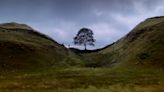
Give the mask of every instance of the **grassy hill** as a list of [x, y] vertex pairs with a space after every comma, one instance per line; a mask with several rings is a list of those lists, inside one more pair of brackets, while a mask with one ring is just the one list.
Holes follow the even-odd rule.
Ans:
[[164, 61], [163, 63], [164, 57], [163, 58], [164, 52], [164, 47], [163, 49], [164, 41], [164, 17], [156, 17], [152, 18], [149, 18], [142, 22], [138, 25], [129, 33], [116, 42], [115, 42], [112, 44], [101, 49], [99, 49], [91, 51], [83, 52], [85, 51], [79, 51], [75, 49], [72, 49], [72, 52], [73, 51], [80, 55], [85, 62], [86, 60], [86, 64], [84, 64], [88, 67], [109, 67], [113, 66], [121, 68], [125, 68], [129, 67], [133, 68], [137, 67], [158, 68], [164, 68]]
[[[27, 25], [15, 23], [0, 24], [0, 92], [61, 92], [164, 92], [164, 78], [164, 64], [163, 59], [164, 51], [163, 47], [164, 27], [164, 17], [154, 17], [146, 20], [138, 25], [129, 33], [116, 42], [107, 46], [106, 47], [91, 51], [82, 51], [74, 48], [68, 49], [58, 43], [52, 39], [43, 34], [39, 33]], [[26, 70], [24, 71], [16, 71], [18, 70]]]
[[151, 67], [160, 68], [164, 68], [164, 61], [163, 63], [164, 57], [163, 58], [164, 52], [163, 44], [164, 42], [163, 36], [164, 38], [164, 17], [157, 17], [153, 18], [150, 18], [141, 23], [137, 26], [129, 33], [110, 47], [100, 52], [105, 53], [111, 53], [111, 51], [114, 51], [118, 54], [116, 62], [120, 63], [118, 67], [123, 66], [127, 67], [128, 66], [132, 66], [132, 67], [136, 66]]
[[119, 67], [146, 67], [163, 68], [164, 66], [163, 57], [164, 53], [163, 45], [164, 41], [163, 37], [164, 33], [163, 28], [164, 30], [164, 17], [154, 17], [145, 20], [138, 25], [128, 34], [117, 41], [105, 47], [96, 50], [86, 51], [82, 51], [72, 48], [68, 49], [58, 43], [49, 37], [43, 34], [36, 31], [29, 26], [25, 24], [11, 23], [0, 24], [0, 57], [1, 63], [0, 68], [7, 69], [13, 69], [18, 68], [22, 69], [31, 68], [31, 69], [35, 68], [37, 69], [43, 67], [48, 67], [53, 66], [51, 67], [70, 66], [74, 66], [97, 67], [110, 67], [114, 66]]
[[3, 24], [0, 24], [0, 70], [5, 70], [3, 69], [12, 70], [29, 70], [42, 69], [64, 65], [65, 62], [71, 60], [67, 65], [72, 64], [78, 64], [78, 60], [76, 60], [68, 55], [69, 54], [73, 55], [73, 53], [69, 52], [63, 45], [59, 44], [55, 41], [47, 36], [38, 32], [34, 30], [30, 27], [24, 24], [12, 23], [7, 23]]

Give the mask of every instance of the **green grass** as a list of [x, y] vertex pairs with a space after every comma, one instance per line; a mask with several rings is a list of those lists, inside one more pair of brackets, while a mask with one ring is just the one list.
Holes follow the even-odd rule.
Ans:
[[136, 86], [132, 85], [126, 86], [117, 85], [113, 85], [111, 86], [110, 86], [106, 88], [98, 88], [91, 86], [87, 88], [83, 88], [69, 89], [47, 89], [41, 88], [43, 89], [36, 89], [38, 90], [34, 89], [0, 89], [1, 92], [163, 92], [164, 90], [163, 85], [159, 85], [145, 86]]
[[[48, 39], [42, 35], [36, 34], [27, 31], [30, 30], [25, 28], [28, 26], [13, 23], [4, 25], [0, 25], [0, 88], [0, 92], [65, 92], [163, 92], [164, 90], [164, 68], [163, 45], [164, 25], [163, 18], [158, 19], [149, 19], [137, 26], [134, 30], [111, 46], [100, 51], [92, 53], [82, 53], [78, 54], [73, 52], [61, 45], [52, 40]], [[2, 28], [5, 26], [7, 28]], [[15, 28], [18, 30], [16, 32]]]
[[10, 29], [18, 29], [19, 28], [20, 29], [33, 30], [31, 27], [25, 24], [20, 24], [13, 22], [10, 23], [0, 24], [0, 27]]
[[164, 17], [161, 17], [157, 18], [149, 18], [142, 22], [133, 29], [134, 30], [139, 30], [147, 27], [151, 27], [152, 26], [160, 23], [164, 21]]
[[[131, 70], [125, 69], [120, 69], [100, 68], [79, 68], [73, 67], [75, 68], [62, 68], [64, 69], [56, 68], [43, 71], [31, 72], [15, 72], [5, 73], [1, 74], [0, 79], [0, 91], [2, 90], [6, 90], [10, 91], [10, 90], [14, 91], [21, 92], [24, 90], [34, 92], [39, 91], [43, 91], [49, 92], [47, 91], [54, 92], [52, 91], [63, 92], [92, 92], [105, 92], [109, 91], [114, 92], [138, 92], [143, 90], [143, 92], [161, 92], [157, 90], [164, 90], [163, 88], [164, 82], [163, 75], [164, 77], [164, 71], [162, 70], [141, 70], [135, 69]], [[154, 85], [154, 88], [150, 88], [153, 87]]]
[[154, 18], [155, 19], [148, 19], [140, 24], [135, 28], [128, 34], [121, 39], [114, 43], [113, 45], [101, 50], [101, 51], [90, 53], [83, 53], [79, 54], [85, 62], [85, 65], [91, 67], [117, 67], [128, 68], [126, 67], [132, 68], [136, 67], [149, 68], [164, 68], [164, 61], [163, 63], [164, 57], [163, 58], [164, 52], [163, 44], [164, 42], [163, 36], [164, 38], [164, 19], [163, 17], [158, 19]]
[[[35, 34], [34, 35], [35, 31], [31, 29], [32, 30], [30, 30], [23, 28], [23, 27], [27, 27], [26, 26], [14, 23], [7, 23], [2, 26], [6, 28], [1, 28], [2, 25], [1, 24], [0, 27], [0, 63], [1, 63], [0, 67], [0, 71], [5, 70], [10, 70], [8, 71], [17, 70], [25, 70], [29, 71], [34, 70], [45, 69], [47, 68], [56, 66], [60, 67], [61, 65], [64, 66], [70, 66], [74, 65], [81, 66], [81, 61], [71, 52], [63, 46], [54, 41], [51, 40], [47, 38], [43, 35], [39, 33]], [[7, 27], [9, 26], [10, 28]], [[23, 26], [21, 27], [18, 26]]]

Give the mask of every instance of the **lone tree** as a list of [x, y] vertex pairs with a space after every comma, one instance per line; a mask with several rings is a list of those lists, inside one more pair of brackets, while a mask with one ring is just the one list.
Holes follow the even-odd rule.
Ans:
[[83, 29], [80, 29], [76, 36], [74, 38], [74, 44], [77, 45], [84, 45], [85, 50], [87, 50], [86, 45], [89, 45], [94, 46], [95, 44], [94, 45], [95, 40], [93, 36], [93, 31], [91, 29], [85, 28], [81, 28]]

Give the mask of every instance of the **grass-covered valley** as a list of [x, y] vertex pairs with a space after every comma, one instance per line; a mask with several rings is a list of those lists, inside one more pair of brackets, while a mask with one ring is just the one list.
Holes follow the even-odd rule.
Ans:
[[164, 92], [164, 61], [164, 47], [163, 49], [164, 41], [164, 17], [154, 17], [145, 20], [139, 24], [129, 33], [117, 41], [110, 45], [100, 49], [84, 51], [73, 48], [67, 48], [62, 45], [57, 43], [56, 41], [45, 35], [36, 31], [32, 28], [25, 24], [11, 23], [0, 24], [0, 92], [65, 92]]

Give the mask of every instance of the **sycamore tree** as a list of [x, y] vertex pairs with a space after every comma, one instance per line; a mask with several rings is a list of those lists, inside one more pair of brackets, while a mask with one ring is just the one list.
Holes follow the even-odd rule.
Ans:
[[83, 28], [79, 30], [77, 34], [74, 38], [74, 44], [77, 45], [84, 45], [84, 49], [87, 50], [87, 47], [85, 46], [89, 45], [94, 46], [95, 44], [94, 45], [95, 40], [93, 36], [94, 35], [92, 30], [88, 28]]

